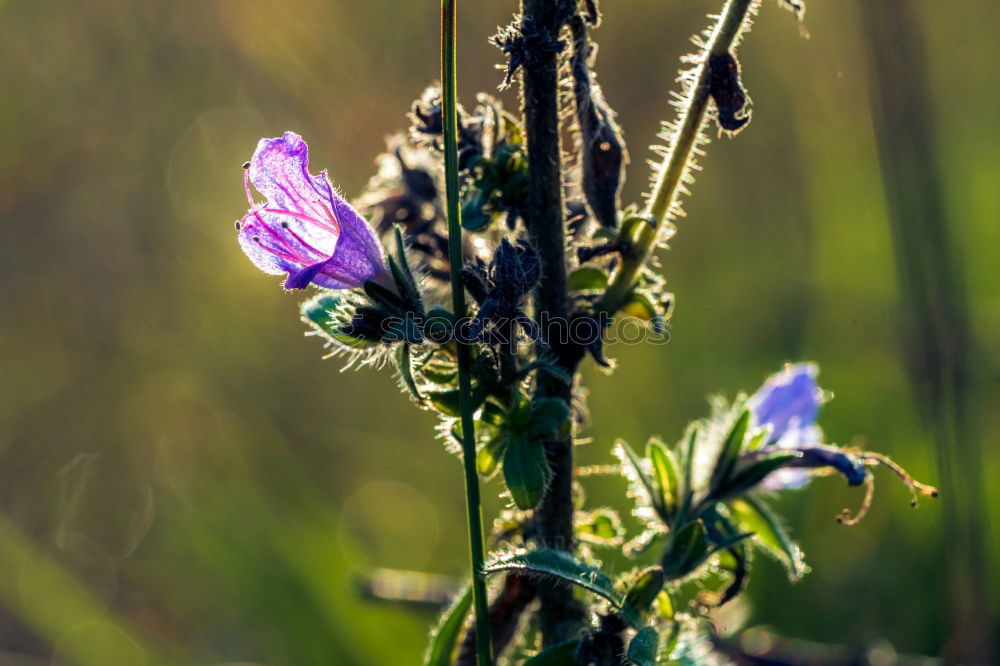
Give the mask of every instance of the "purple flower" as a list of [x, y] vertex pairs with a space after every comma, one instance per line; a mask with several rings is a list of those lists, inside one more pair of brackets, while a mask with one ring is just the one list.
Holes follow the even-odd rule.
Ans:
[[[802, 451], [821, 445], [823, 434], [815, 422], [824, 397], [817, 381], [818, 367], [811, 363], [787, 364], [783, 370], [769, 377], [748, 402], [752, 418], [752, 424], [756, 427], [771, 426], [771, 431], [765, 444], [765, 449], [783, 448]], [[783, 468], [768, 476], [763, 483], [763, 487], [774, 490], [801, 488], [812, 478], [807, 469]]]
[[[261, 139], [251, 161], [245, 165], [244, 183], [251, 209], [237, 224], [240, 245], [252, 262], [265, 273], [276, 275], [288, 273], [285, 289], [302, 289], [311, 283], [329, 289], [341, 289], [359, 287], [386, 272], [384, 252], [373, 231], [358, 213], [334, 191], [325, 170], [314, 176], [308, 171], [308, 144], [294, 132], [286, 132], [281, 138]], [[254, 204], [250, 182], [268, 200], [263, 204]]]
[[816, 382], [817, 366], [811, 363], [787, 364], [784, 369], [768, 378], [763, 385], [750, 399], [748, 405], [751, 410], [754, 424], [759, 427], [770, 425], [772, 430], [767, 443], [772, 444], [790, 435], [797, 436], [814, 425], [823, 400], [822, 391]]

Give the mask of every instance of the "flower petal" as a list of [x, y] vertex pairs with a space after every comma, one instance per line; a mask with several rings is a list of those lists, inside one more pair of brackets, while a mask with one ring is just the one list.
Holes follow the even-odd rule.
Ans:
[[368, 223], [342, 198], [335, 192], [324, 171], [313, 177], [308, 169], [308, 144], [294, 132], [285, 132], [281, 138], [261, 139], [249, 165], [246, 177], [268, 200], [263, 206], [254, 206], [240, 223], [240, 243], [246, 253], [261, 270], [271, 274], [289, 273], [285, 288], [304, 288], [310, 283], [333, 289], [357, 287], [385, 272], [385, 259], [382, 247]]
[[336, 226], [329, 223], [329, 212], [327, 208], [336, 196], [325, 172], [313, 177], [309, 172], [308, 144], [295, 132], [285, 132], [281, 138], [261, 139], [250, 162], [249, 177], [255, 188], [267, 198], [269, 208], [299, 212], [326, 224], [331, 232], [337, 232]]
[[300, 262], [295, 260], [294, 252], [283, 246], [279, 239], [275, 237], [272, 229], [257, 212], [251, 211], [239, 222], [238, 242], [245, 253], [257, 267], [264, 272], [273, 275], [279, 275], [296, 269]]
[[772, 430], [769, 443], [779, 442], [790, 430], [808, 428], [814, 424], [822, 401], [822, 391], [815, 380], [819, 368], [810, 362], [786, 366], [782, 371], [769, 377], [764, 384], [751, 398], [748, 404], [752, 412], [755, 426], [772, 425]]

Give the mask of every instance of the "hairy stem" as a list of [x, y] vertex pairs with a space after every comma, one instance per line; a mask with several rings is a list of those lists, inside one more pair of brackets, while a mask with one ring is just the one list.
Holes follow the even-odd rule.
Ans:
[[[462, 257], [461, 221], [460, 216], [457, 141], [458, 133], [456, 67], [456, 0], [442, 0], [441, 29], [442, 107], [449, 247], [450, 253], [450, 277], [454, 315], [459, 322], [465, 319], [466, 313], [464, 286], [461, 279]], [[467, 504], [467, 514], [474, 603], [476, 650], [479, 666], [490, 666], [492, 661], [489, 612], [486, 585], [482, 574], [484, 558], [482, 506], [475, 462], [476, 454], [470, 366], [470, 351], [467, 345], [458, 343], [458, 368], [463, 458]]]
[[[569, 311], [566, 268], [558, 89], [558, 54], [555, 49], [542, 48], [532, 55], [530, 65], [522, 68], [522, 99], [527, 141], [529, 184], [528, 206], [524, 215], [531, 242], [539, 253], [542, 265], [542, 276], [535, 293], [536, 316], [545, 332], [553, 322], [567, 322]], [[573, 546], [573, 516], [572, 493], [573, 455], [571, 437], [546, 441], [546, 452], [552, 473], [551, 482], [540, 505], [535, 511], [539, 543], [549, 547], [570, 550]], [[584, 617], [569, 587], [540, 586], [540, 624], [544, 645], [552, 645], [575, 633]], [[536, 43], [555, 43], [560, 29], [557, 1], [549, 0], [522, 0], [522, 34]], [[555, 397], [570, 403], [571, 387], [543, 373], [538, 374], [538, 393], [545, 397]], [[576, 370], [577, 358], [553, 345], [559, 363], [571, 374]]]
[[705, 48], [683, 104], [677, 125], [672, 137], [668, 153], [660, 166], [643, 215], [647, 221], [631, 245], [623, 254], [622, 264], [614, 276], [601, 301], [601, 310], [612, 315], [621, 308], [634, 285], [641, 269], [661, 233], [663, 222], [675, 209], [705, 121], [710, 101], [710, 79], [709, 58], [713, 55], [722, 55], [732, 51], [738, 43], [740, 36], [747, 24], [747, 19], [760, 0], [728, 0]]

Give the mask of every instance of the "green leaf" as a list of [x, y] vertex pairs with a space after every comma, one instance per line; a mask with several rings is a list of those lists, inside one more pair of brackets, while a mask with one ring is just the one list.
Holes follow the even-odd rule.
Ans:
[[531, 510], [540, 503], [551, 475], [544, 449], [539, 442], [519, 437], [511, 437], [508, 442], [506, 451], [503, 458], [503, 474], [508, 489], [517, 507], [523, 510]]
[[662, 657], [667, 659], [666, 665], [673, 666], [680, 664], [680, 661], [671, 659], [678, 645], [681, 633], [682, 623], [673, 618], [673, 614], [671, 614], [672, 624], [661, 653]]
[[408, 390], [417, 402], [422, 404], [426, 401], [421, 394], [413, 376], [411, 358], [411, 346], [405, 343], [398, 345], [395, 358], [396, 366], [404, 387]]
[[608, 274], [600, 268], [584, 266], [576, 269], [571, 272], [567, 279], [567, 286], [570, 291], [600, 291], [607, 287], [609, 280]]
[[618, 440], [612, 453], [619, 459], [621, 473], [629, 483], [629, 496], [636, 502], [637, 506], [652, 507], [664, 522], [670, 521], [661, 502], [654, 482], [643, 470], [642, 461], [638, 456], [624, 440]]
[[689, 573], [709, 555], [707, 532], [702, 521], [698, 520], [687, 524], [677, 533], [663, 561], [664, 572], [669, 580], [683, 577]]
[[304, 321], [322, 333], [331, 336], [339, 332], [339, 327], [332, 317], [341, 303], [341, 299], [322, 293], [317, 296], [303, 302], [300, 307], [300, 312]]
[[500, 436], [496, 436], [484, 444], [477, 453], [476, 460], [477, 473], [487, 477], [493, 474], [505, 452], [507, 444], [507, 438]]
[[721, 606], [727, 603], [743, 591], [748, 581], [749, 573], [749, 549], [746, 541], [742, 541], [719, 553], [719, 561], [720, 567], [731, 572], [732, 579], [722, 593], [715, 605]]
[[679, 475], [677, 462], [672, 452], [659, 439], [651, 438], [647, 445], [647, 456], [652, 462], [654, 477], [660, 499], [667, 514], [672, 515], [676, 510], [679, 503]]
[[368, 280], [363, 286], [364, 293], [378, 306], [401, 316], [405, 315], [408, 309], [407, 305], [400, 296], [393, 292], [389, 289], [377, 283]]
[[424, 657], [424, 666], [451, 666], [452, 658], [462, 632], [466, 617], [471, 607], [473, 599], [472, 586], [467, 586], [445, 612], [432, 632], [430, 643]]
[[745, 447], [745, 451], [749, 452], [757, 450], [765, 445], [771, 433], [771, 429], [768, 427], [760, 428], [751, 438]]
[[800, 457], [798, 453], [791, 452], [775, 455], [758, 461], [732, 476], [721, 488], [713, 492], [713, 496], [717, 499], [722, 499], [739, 495], [753, 488], [765, 479], [768, 475], [784, 466], [790, 462]]
[[461, 415], [460, 406], [460, 392], [457, 388], [452, 390], [429, 392], [425, 395], [436, 410], [448, 416], [458, 417]]
[[495, 218], [495, 214], [491, 211], [487, 209], [492, 192], [484, 193], [481, 189], [472, 196], [463, 202], [461, 211], [462, 223], [463, 228], [470, 231], [480, 231], [486, 228]]
[[728, 503], [734, 518], [742, 530], [753, 532], [760, 547], [785, 566], [790, 580], [797, 580], [808, 571], [799, 548], [791, 539], [777, 516], [762, 502], [752, 495], [747, 495], [742, 498]]
[[304, 322], [325, 338], [339, 345], [353, 349], [368, 349], [378, 346], [378, 342], [365, 340], [349, 336], [343, 334], [339, 321], [335, 316], [339, 308], [346, 307], [341, 298], [323, 293], [302, 303], [300, 307], [300, 312]]
[[379, 345], [378, 342], [355, 337], [347, 335], [339, 331], [329, 336], [333, 342], [348, 348], [360, 350], [363, 349], [370, 349]]
[[486, 401], [480, 414], [479, 420], [489, 425], [496, 427], [502, 426], [506, 419], [506, 413], [503, 408], [490, 401]]
[[553, 549], [541, 549], [503, 556], [486, 565], [483, 572], [491, 574], [514, 571], [539, 575], [575, 585], [605, 599], [618, 609], [622, 608], [623, 596], [615, 588], [612, 580], [599, 569], [584, 562], [565, 551]]
[[445, 370], [435, 367], [424, 367], [420, 372], [425, 378], [433, 383], [441, 385], [448, 385], [453, 383], [457, 377], [457, 371], [450, 369]]
[[628, 647], [627, 656], [629, 662], [638, 666], [656, 666], [659, 643], [659, 636], [655, 628], [651, 627], [644, 627], [637, 632], [630, 642]]
[[560, 431], [561, 427], [569, 417], [569, 410], [565, 402], [557, 398], [538, 398], [531, 402], [529, 433], [541, 437], [553, 437]]
[[675, 605], [670, 593], [667, 589], [663, 589], [658, 596], [656, 602], [658, 615], [663, 618], [669, 620], [673, 620], [675, 615]]
[[423, 323], [423, 332], [426, 337], [438, 344], [443, 344], [452, 339], [455, 326], [455, 317], [451, 312], [442, 306], [438, 305], [433, 305], [427, 311]]
[[728, 479], [735, 465], [741, 450], [751, 416], [749, 409], [741, 408], [740, 412], [727, 434], [711, 477], [711, 487], [715, 488]]
[[634, 213], [625, 215], [620, 227], [619, 238], [620, 242], [627, 247], [632, 245], [635, 241], [641, 229], [646, 225], [651, 223], [648, 219], [640, 215]]
[[610, 509], [597, 509], [589, 513], [578, 512], [575, 521], [575, 534], [583, 541], [600, 545], [611, 546], [619, 544], [623, 538], [625, 530], [617, 513]]
[[645, 321], [650, 321], [659, 316], [657, 309], [650, 298], [642, 292], [636, 291], [630, 295], [629, 299], [622, 307], [623, 314]]
[[665, 582], [665, 575], [663, 569], [657, 565], [645, 569], [639, 574], [632, 586], [626, 594], [623, 606], [626, 612], [635, 617], [640, 617], [648, 611], [662, 589]]
[[[460, 393], [459, 389], [452, 389], [443, 391], [429, 392], [424, 394], [434, 408], [441, 413], [447, 416], [458, 417], [461, 415], [460, 404]], [[477, 410], [482, 404], [486, 397], [482, 390], [477, 387], [472, 390], [472, 407], [473, 411]]]
[[577, 661], [575, 657], [579, 644], [579, 639], [573, 639], [552, 646], [525, 660], [521, 666], [579, 666], [580, 662]]
[[388, 256], [388, 261], [394, 280], [399, 288], [402, 295], [416, 311], [423, 312], [422, 296], [417, 282], [409, 266], [402, 230], [398, 224], [393, 226], [396, 257]]
[[701, 425], [697, 422], [689, 424], [685, 433], [683, 456], [684, 484], [684, 494], [686, 499], [689, 499], [693, 492], [693, 471], [695, 451], [700, 435]]
[[664, 314], [665, 310], [655, 304], [653, 299], [647, 294], [643, 292], [635, 291], [628, 297], [627, 302], [623, 305], [621, 310], [623, 315], [636, 318], [643, 321], [652, 323], [653, 330], [657, 333], [662, 333], [665, 329], [665, 318]]
[[670, 533], [661, 527], [650, 527], [626, 543], [623, 548], [624, 554], [628, 557], [635, 557], [654, 548], [658, 548], [666, 543]]

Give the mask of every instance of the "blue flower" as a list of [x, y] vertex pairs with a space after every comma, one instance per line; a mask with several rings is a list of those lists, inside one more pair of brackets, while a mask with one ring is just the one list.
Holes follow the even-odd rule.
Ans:
[[793, 450], [801, 454], [795, 462], [769, 475], [761, 485], [764, 489], [774, 490], [802, 488], [813, 477], [812, 471], [820, 469], [832, 469], [844, 475], [849, 485], [854, 486], [864, 482], [867, 472], [863, 464], [852, 456], [834, 447], [823, 444], [823, 434], [816, 422], [820, 407], [824, 401], [823, 391], [817, 383], [818, 367], [812, 363], [786, 364], [783, 370], [769, 377], [748, 402], [754, 427], [770, 427], [770, 432], [761, 451], [762, 453], [779, 449]]
[[790, 438], [796, 442], [785, 442], [785, 448], [794, 443], [805, 443], [798, 440], [813, 440], [813, 433], [809, 432], [814, 427], [823, 399], [823, 393], [816, 380], [819, 368], [813, 363], [786, 364], [782, 371], [769, 377], [748, 402], [754, 425], [758, 427], [771, 426], [771, 432], [766, 444], [774, 444]]

